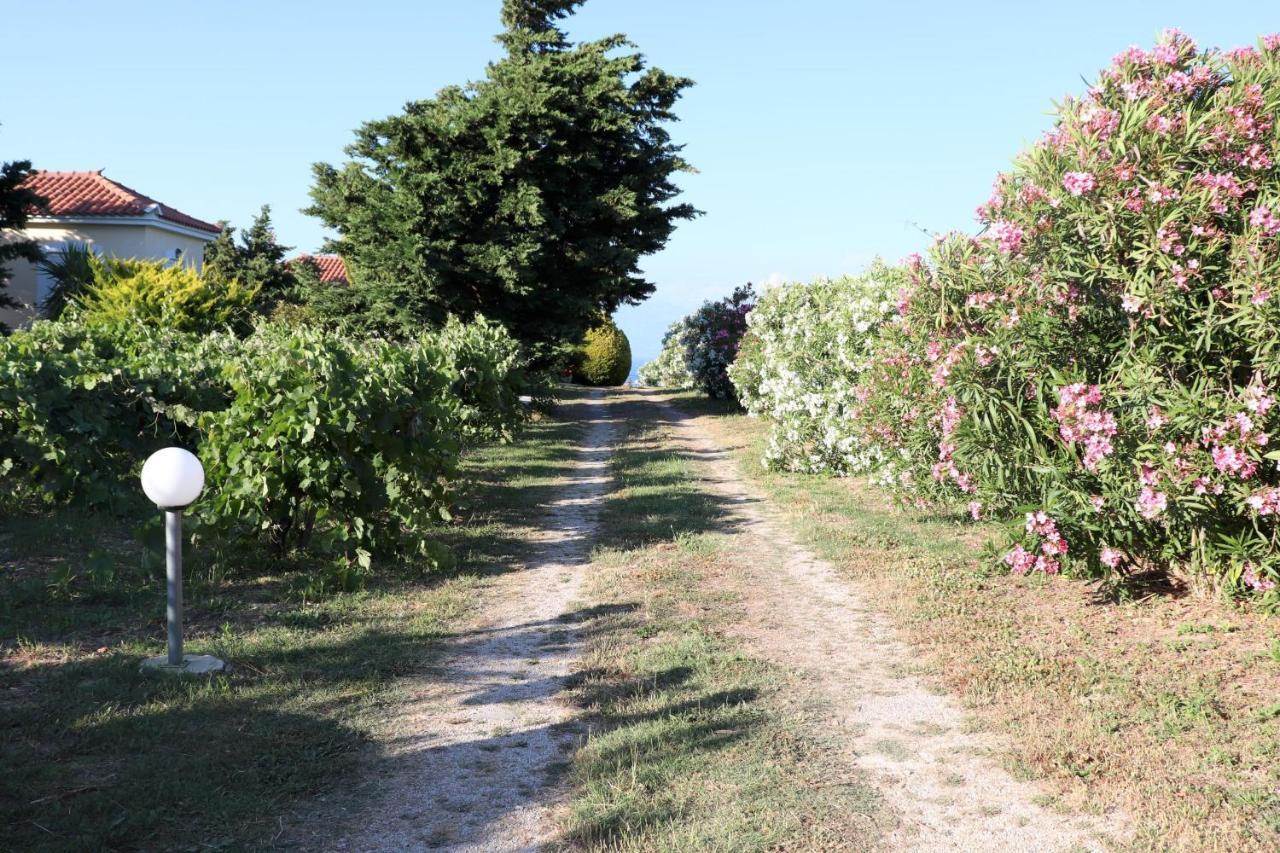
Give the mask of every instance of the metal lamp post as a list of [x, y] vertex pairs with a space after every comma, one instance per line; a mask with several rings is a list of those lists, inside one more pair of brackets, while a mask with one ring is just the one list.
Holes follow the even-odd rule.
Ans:
[[183, 651], [182, 512], [199, 496], [204, 484], [204, 469], [197, 457], [182, 448], [170, 447], [158, 451], [150, 456], [144, 464], [141, 474], [142, 487], [147, 497], [165, 512], [168, 647], [167, 656], [147, 659], [143, 664], [144, 670], [155, 670], [164, 672], [201, 674], [225, 670], [225, 662], [208, 655], [188, 656]]

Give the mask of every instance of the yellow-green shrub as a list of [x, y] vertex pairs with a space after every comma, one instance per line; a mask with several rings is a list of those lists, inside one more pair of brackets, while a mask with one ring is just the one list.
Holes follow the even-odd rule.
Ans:
[[595, 386], [614, 386], [624, 384], [630, 373], [632, 357], [629, 342], [624, 333], [609, 319], [605, 319], [601, 324], [589, 330], [585, 336], [575, 377], [584, 384]]
[[182, 331], [202, 332], [235, 324], [248, 317], [256, 289], [243, 287], [236, 280], [226, 281], [204, 276], [184, 265], [141, 259], [120, 259], [92, 257], [93, 281], [73, 301], [77, 315], [87, 322], [135, 322]]

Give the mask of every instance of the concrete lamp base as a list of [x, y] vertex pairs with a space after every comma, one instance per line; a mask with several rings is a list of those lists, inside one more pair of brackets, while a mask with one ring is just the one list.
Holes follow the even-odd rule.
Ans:
[[184, 675], [201, 676], [224, 672], [228, 670], [228, 665], [223, 661], [210, 655], [184, 655], [182, 663], [177, 665], [171, 665], [166, 656], [155, 657], [144, 660], [141, 670], [144, 674], [151, 673], [158, 673], [172, 675]]

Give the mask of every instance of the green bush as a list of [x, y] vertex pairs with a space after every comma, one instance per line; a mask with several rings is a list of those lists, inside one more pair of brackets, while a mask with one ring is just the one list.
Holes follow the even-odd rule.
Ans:
[[459, 416], [461, 435], [466, 444], [510, 440], [519, 426], [525, 421], [528, 410], [520, 399], [522, 394], [532, 390], [536, 382], [526, 371], [526, 362], [519, 343], [500, 325], [480, 317], [466, 323], [451, 317], [437, 336], [455, 373], [450, 393], [460, 404]]
[[[198, 505], [200, 517], [211, 525], [244, 535], [263, 535], [279, 554], [303, 547], [364, 561], [375, 551], [389, 552], [401, 545], [402, 534], [419, 534], [447, 516], [447, 483], [455, 473], [460, 450], [459, 426], [460, 402], [449, 392], [456, 375], [443, 345], [427, 337], [408, 342], [356, 341], [317, 329], [264, 326], [230, 353], [221, 371], [230, 395], [226, 407], [199, 416], [201, 440], [197, 451], [206, 467], [211, 492]], [[423, 551], [425, 541], [418, 535], [416, 544]]]
[[585, 336], [576, 370], [576, 377], [581, 383], [592, 386], [617, 386], [626, 382], [631, 370], [631, 349], [627, 337], [609, 318], [602, 323], [589, 330]]
[[136, 472], [148, 453], [165, 445], [184, 445], [198, 454], [206, 466], [206, 492], [193, 509], [206, 531], [243, 542], [262, 539], [280, 553], [301, 548], [342, 557], [344, 565], [366, 564], [374, 552], [441, 556], [426, 537], [431, 527], [448, 517], [448, 495], [463, 445], [512, 436], [525, 416], [519, 398], [525, 373], [514, 340], [495, 324], [450, 322], [443, 330], [401, 342], [347, 337], [335, 332], [265, 323], [243, 340], [226, 331], [202, 336], [137, 323], [45, 321], [0, 340], [0, 488], [18, 497], [110, 508], [139, 499]]
[[138, 495], [138, 486], [131, 474], [149, 453], [168, 444], [192, 444], [196, 411], [221, 404], [217, 375], [220, 360], [214, 348], [197, 336], [133, 323], [85, 323], [36, 321], [30, 329], [0, 338], [0, 488], [19, 500], [72, 501], [91, 507], [113, 507]]

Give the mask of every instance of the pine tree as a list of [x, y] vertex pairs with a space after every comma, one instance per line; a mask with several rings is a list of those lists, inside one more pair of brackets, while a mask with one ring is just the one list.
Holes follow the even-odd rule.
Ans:
[[[47, 201], [23, 185], [33, 171], [31, 161], [13, 161], [0, 164], [0, 308], [22, 308], [6, 291], [10, 274], [7, 264], [11, 261], [20, 259], [37, 263], [44, 258], [38, 242], [19, 235], [25, 229], [32, 212], [44, 206]], [[10, 331], [5, 324], [0, 323], [0, 335]]]
[[237, 280], [246, 287], [258, 288], [254, 309], [259, 313], [268, 313], [281, 303], [293, 300], [297, 281], [284, 259], [291, 248], [278, 243], [271, 222], [269, 205], [263, 205], [250, 227], [241, 233], [239, 243], [235, 241], [236, 229], [226, 225], [215, 240], [206, 245], [204, 253], [204, 274], [224, 281]]
[[504, 56], [490, 64], [482, 81], [442, 89], [435, 98], [408, 103], [403, 113], [362, 125], [347, 152], [352, 159], [340, 167], [317, 163], [310, 211], [341, 235], [327, 247], [340, 252], [357, 275], [354, 286], [371, 325], [411, 329], [449, 314], [484, 315], [500, 321], [544, 357], [559, 345], [577, 341], [596, 317], [648, 297], [654, 288], [639, 272], [639, 259], [664, 247], [678, 221], [698, 215], [692, 206], [675, 203], [674, 173], [691, 170], [663, 126], [676, 118], [671, 109], [690, 81], [649, 67], [623, 35], [574, 45], [557, 26], [582, 0], [505, 0], [502, 11]]

